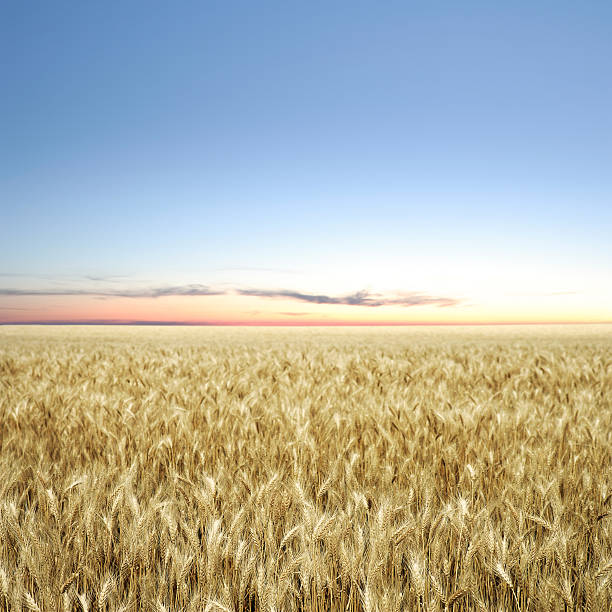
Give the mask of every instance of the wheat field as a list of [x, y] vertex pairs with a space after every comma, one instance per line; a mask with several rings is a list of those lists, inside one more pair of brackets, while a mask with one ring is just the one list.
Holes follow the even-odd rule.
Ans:
[[212, 611], [577, 610], [612, 610], [612, 326], [333, 329], [26, 327], [0, 327], [0, 608], [4, 610], [208, 610]]

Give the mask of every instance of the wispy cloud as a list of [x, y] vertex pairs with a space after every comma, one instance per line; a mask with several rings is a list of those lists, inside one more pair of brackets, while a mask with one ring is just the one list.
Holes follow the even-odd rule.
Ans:
[[288, 290], [240, 289], [236, 291], [239, 295], [269, 298], [282, 298], [318, 304], [326, 304], [377, 307], [390, 305], [407, 306], [433, 305], [444, 306], [454, 306], [460, 301], [454, 298], [432, 296], [415, 293], [407, 293], [395, 296], [387, 296], [371, 293], [364, 290], [343, 296], [331, 296], [323, 294], [311, 294]]
[[221, 295], [228, 292], [212, 288], [205, 285], [195, 284], [138, 289], [88, 289], [82, 288], [40, 289], [4, 289], [0, 288], [0, 296], [85, 296], [108, 297], [145, 298], [154, 298], [170, 296], [204, 296]]
[[[214, 296], [231, 294], [251, 297], [283, 299], [322, 305], [344, 305], [374, 308], [385, 306], [398, 306], [407, 307], [429, 305], [444, 307], [457, 305], [460, 301], [454, 298], [436, 296], [413, 292], [387, 295], [363, 290], [340, 296], [281, 289], [234, 288], [230, 286], [226, 288], [214, 287], [201, 284], [191, 284], [155, 287], [135, 288], [110, 288], [100, 286], [98, 282], [107, 279], [94, 277], [88, 279], [97, 283], [91, 287], [63, 287], [39, 289], [25, 288], [0, 288], [0, 296], [42, 297], [65, 296], [89, 296], [98, 299], [123, 298], [157, 298], [173, 296]], [[296, 316], [304, 313], [289, 313]]]
[[116, 282], [121, 281], [130, 277], [123, 275], [120, 276], [116, 275], [85, 275], [83, 278], [90, 281], [97, 282]]
[[394, 298], [390, 298], [383, 300], [383, 305], [417, 306], [424, 305], [436, 305], [440, 307], [446, 307], [458, 305], [462, 301], [456, 298], [433, 296], [416, 293], [406, 293]]

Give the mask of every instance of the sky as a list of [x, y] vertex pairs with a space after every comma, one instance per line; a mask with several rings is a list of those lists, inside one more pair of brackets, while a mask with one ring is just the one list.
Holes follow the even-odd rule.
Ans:
[[612, 322], [612, 4], [608, 2], [441, 2], [437, 1], [185, 2], [57, 2], [2, 2], [0, 15], [0, 323], [38, 322], [171, 323], [282, 325], [573, 322]]

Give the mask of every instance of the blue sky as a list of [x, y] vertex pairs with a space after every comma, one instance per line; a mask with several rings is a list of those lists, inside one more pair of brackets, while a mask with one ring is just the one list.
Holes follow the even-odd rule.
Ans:
[[[403, 292], [450, 297], [486, 316], [486, 306], [511, 319], [514, 307], [526, 318], [530, 303], [516, 304], [507, 295], [540, 293], [583, 296], [573, 306], [564, 298], [532, 303], [536, 319], [548, 308], [552, 318], [612, 319], [612, 298], [606, 282], [612, 275], [612, 114], [612, 7], [609, 3], [523, 2], [507, 4], [476, 2], [126, 2], [118, 3], [10, 2], [0, 8], [3, 94], [0, 98], [0, 177], [3, 222], [0, 227], [0, 306], [6, 320], [17, 320], [8, 308], [30, 308], [45, 319], [41, 296], [11, 296], [10, 289], [91, 288], [91, 277], [104, 278], [108, 287], [159, 287], [186, 284], [347, 295], [362, 290], [383, 294]], [[391, 315], [420, 320], [430, 315], [407, 309]], [[203, 320], [208, 316], [206, 303], [197, 304]], [[252, 306], [236, 306], [236, 312], [253, 312]], [[450, 317], [463, 320], [460, 305]], [[63, 313], [59, 301], [52, 316]]]

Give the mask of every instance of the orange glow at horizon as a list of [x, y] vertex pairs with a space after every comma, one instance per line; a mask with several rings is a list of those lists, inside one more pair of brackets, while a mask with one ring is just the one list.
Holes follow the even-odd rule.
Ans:
[[612, 322], [612, 317], [605, 304], [587, 303], [583, 300], [567, 300], [553, 306], [544, 301], [508, 300], [504, 303], [475, 304], [468, 302], [450, 306], [427, 305], [409, 306], [381, 306], [377, 307], [333, 304], [316, 304], [281, 298], [267, 298], [227, 294], [211, 296], [171, 296], [152, 298], [111, 297], [102, 299], [91, 296], [2, 296], [0, 304], [0, 323], [69, 323], [73, 322], [126, 323], [155, 323], [197, 325], [268, 325], [272, 326], [337, 325], [413, 325], [564, 323], [593, 323]]

